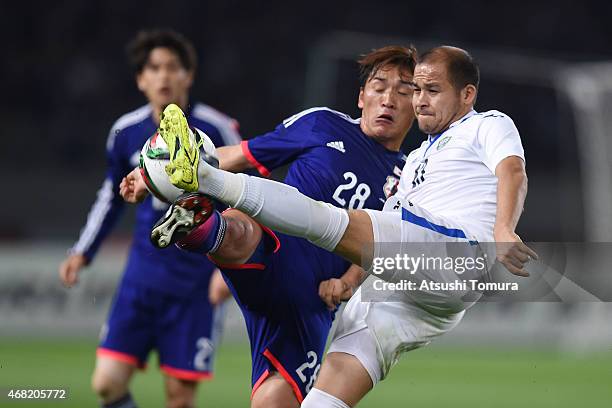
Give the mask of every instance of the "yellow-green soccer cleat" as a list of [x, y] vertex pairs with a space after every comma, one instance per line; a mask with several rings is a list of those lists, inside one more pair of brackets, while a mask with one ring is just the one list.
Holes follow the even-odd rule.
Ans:
[[183, 111], [176, 104], [171, 104], [166, 107], [161, 115], [159, 130], [159, 134], [167, 144], [170, 155], [170, 162], [166, 167], [166, 173], [168, 174], [170, 182], [175, 186], [183, 190], [193, 192], [198, 191], [198, 169], [200, 150], [199, 144], [190, 129]]

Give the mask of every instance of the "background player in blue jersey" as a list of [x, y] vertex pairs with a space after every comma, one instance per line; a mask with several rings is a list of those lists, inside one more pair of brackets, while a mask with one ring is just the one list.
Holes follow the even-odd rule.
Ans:
[[[277, 234], [259, 225], [239, 211], [229, 210], [221, 214], [217, 213], [180, 242], [180, 246], [194, 252], [208, 253], [221, 268], [244, 315], [252, 348], [252, 407], [297, 407], [311, 388], [319, 370], [327, 336], [333, 319], [335, 305], [342, 299], [348, 298], [362, 276], [360, 269], [300, 238]], [[342, 207], [356, 209], [364, 208], [381, 209], [386, 199], [394, 190], [404, 164], [404, 155], [398, 150], [413, 121], [410, 83], [415, 63], [415, 50], [401, 47], [384, 47], [361, 58], [362, 82], [358, 103], [363, 118], [354, 120], [344, 114], [325, 108], [309, 109], [287, 119], [272, 132], [242, 143], [240, 147], [218, 148], [221, 168], [235, 171], [255, 166], [264, 177], [273, 169], [291, 162], [285, 181], [310, 197]], [[200, 196], [188, 195], [179, 199], [165, 218], [169, 219], [183, 207], [195, 208]], [[132, 200], [138, 195], [133, 184], [140, 174], [134, 173], [122, 185], [122, 194]]]
[[[136, 225], [127, 265], [106, 324], [102, 331], [92, 383], [104, 406], [135, 407], [127, 388], [135, 369], [143, 367], [152, 348], [158, 351], [161, 369], [165, 376], [167, 407], [192, 407], [198, 381], [212, 377], [212, 363], [216, 338], [220, 327], [220, 306], [216, 307], [209, 302], [209, 285], [215, 266], [207, 261], [203, 264], [201, 256], [182, 253], [176, 247], [162, 253], [151, 245], [149, 237], [150, 229], [168, 206], [155, 198], [149, 197], [138, 207]], [[120, 180], [138, 163], [139, 153], [144, 143], [157, 129], [161, 110], [170, 103], [177, 103], [185, 109], [190, 124], [204, 131], [216, 144], [227, 145], [240, 143], [236, 121], [206, 105], [189, 101], [188, 93], [193, 81], [197, 60], [194, 48], [183, 36], [171, 31], [151, 31], [140, 33], [128, 46], [128, 53], [135, 70], [138, 89], [147, 97], [148, 104], [125, 115], [115, 122], [109, 134], [107, 144], [108, 171], [78, 241], [60, 267], [60, 277], [67, 287], [77, 283], [80, 270], [92, 261], [100, 245], [118, 220], [124, 204], [118, 193]], [[212, 297], [220, 298], [217, 292]]]

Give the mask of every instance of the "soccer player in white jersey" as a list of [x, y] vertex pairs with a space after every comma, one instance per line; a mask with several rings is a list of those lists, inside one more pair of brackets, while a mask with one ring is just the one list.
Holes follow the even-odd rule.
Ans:
[[[185, 131], [183, 136], [166, 133], [162, 135], [176, 158], [169, 169], [170, 180], [178, 187], [212, 196], [253, 217], [259, 222], [281, 232], [307, 238], [316, 245], [334, 252], [368, 269], [382, 242], [498, 242], [496, 257], [513, 274], [526, 277], [525, 263], [538, 256], [521, 241], [515, 230], [522, 211], [527, 189], [524, 153], [518, 132], [510, 117], [498, 111], [478, 113], [473, 109], [478, 90], [479, 74], [477, 66], [466, 51], [455, 47], [441, 46], [424, 53], [415, 69], [413, 104], [420, 129], [429, 136], [427, 141], [411, 154], [403, 171], [398, 192], [388, 200], [383, 211], [363, 210], [346, 211], [308, 198], [293, 188], [279, 183], [215, 169], [202, 161], [189, 159], [200, 155], [193, 136]], [[339, 321], [339, 325], [314, 388], [303, 402], [302, 407], [347, 407], [356, 405], [374, 385], [385, 377], [402, 352], [422, 346], [456, 326], [468, 306], [450, 295], [445, 305], [443, 296], [434, 306], [422, 302], [428, 298], [402, 302], [363, 302], [358, 291], [350, 300]]]

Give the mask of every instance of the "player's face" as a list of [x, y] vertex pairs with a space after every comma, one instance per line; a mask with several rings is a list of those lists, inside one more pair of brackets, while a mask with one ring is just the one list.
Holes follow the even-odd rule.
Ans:
[[142, 71], [137, 77], [137, 83], [139, 90], [143, 92], [151, 104], [160, 109], [171, 103], [176, 103], [182, 106], [186, 106], [188, 98], [188, 93], [193, 81], [193, 72], [186, 70], [182, 64], [177, 54], [167, 48], [159, 47], [154, 49], [149, 53], [149, 58]]
[[456, 90], [449, 80], [445, 62], [433, 62], [431, 63], [424, 63], [416, 65], [413, 81], [414, 90], [413, 99], [413, 104], [420, 130], [427, 134], [437, 134], [445, 130], [455, 121], [459, 119], [466, 114], [469, 110], [462, 96], [463, 93]]
[[412, 75], [400, 69], [396, 66], [386, 66], [380, 68], [366, 83], [359, 93], [358, 106], [362, 109], [361, 128], [365, 134], [376, 139], [385, 145], [399, 148], [403, 139], [412, 125], [414, 118], [414, 112], [412, 106], [412, 90], [411, 85]]

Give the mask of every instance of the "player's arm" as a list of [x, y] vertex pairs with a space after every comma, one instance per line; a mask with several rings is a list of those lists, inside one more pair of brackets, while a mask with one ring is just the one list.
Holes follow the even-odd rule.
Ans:
[[286, 120], [277, 126], [274, 130], [246, 141], [241, 142], [240, 147], [243, 156], [238, 159], [244, 164], [244, 160], [248, 161], [249, 168], [255, 168], [263, 177], [269, 177], [273, 170], [293, 162], [305, 151], [314, 145], [320, 145], [319, 134], [315, 129], [321, 112], [312, 112], [304, 111]]
[[253, 167], [244, 155], [242, 145], [244, 142], [238, 130], [239, 126], [237, 120], [227, 117], [226, 120], [214, 124], [212, 128], [208, 130], [208, 136], [212, 140], [216, 147], [216, 154], [219, 160], [219, 167], [224, 170], [232, 172], [239, 172], [247, 170]]
[[328, 309], [333, 310], [343, 301], [348, 300], [353, 295], [354, 291], [366, 277], [366, 273], [362, 268], [357, 265], [353, 264], [349, 268], [340, 278], [334, 278], [321, 282], [319, 286], [319, 295], [323, 302], [327, 305]]
[[216, 151], [219, 161], [219, 167], [224, 170], [236, 173], [255, 168], [262, 176], [269, 177], [270, 171], [292, 161], [304, 148], [304, 135], [313, 125], [315, 117], [306, 117], [289, 126], [284, 123], [278, 126], [272, 131], [236, 145], [218, 147]]
[[69, 250], [69, 254], [61, 263], [58, 271], [60, 279], [65, 286], [69, 287], [78, 283], [80, 271], [93, 260], [101, 244], [111, 231], [121, 214], [124, 204], [119, 194], [119, 182], [128, 169], [120, 153], [119, 142], [119, 135], [115, 136], [113, 127], [109, 136], [114, 142], [108, 143], [107, 158], [108, 170], [104, 181], [97, 194], [97, 198], [90, 211], [85, 225], [76, 244]]
[[495, 172], [498, 179], [497, 192], [497, 210], [494, 231], [494, 237], [497, 244], [497, 259], [513, 274], [521, 276], [529, 276], [528, 272], [523, 267], [530, 258], [537, 259], [537, 254], [523, 243], [519, 236], [514, 232], [522, 213], [528, 185], [524, 161], [516, 156], [510, 156], [502, 160], [497, 166]]
[[499, 112], [493, 112], [485, 117], [478, 131], [476, 147], [484, 163], [497, 178], [497, 197], [496, 218], [494, 226], [494, 238], [496, 245], [496, 258], [512, 273], [519, 276], [529, 276], [523, 267], [530, 257], [535, 259], [537, 255], [523, 243], [521, 239], [515, 232], [523, 207], [527, 192], [527, 180], [524, 153], [519, 133], [513, 121], [507, 116]]
[[241, 172], [254, 167], [252, 163], [247, 158], [244, 153], [243, 149], [241, 145], [233, 145], [229, 146], [224, 146], [216, 149], [219, 160], [219, 165], [221, 169], [233, 172]]

